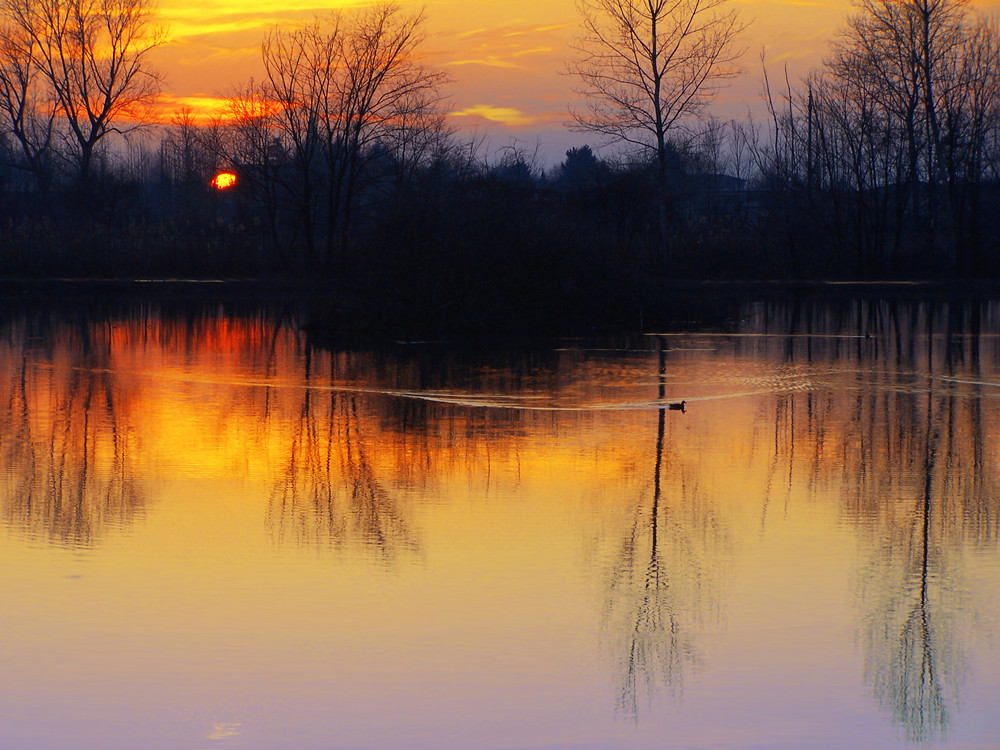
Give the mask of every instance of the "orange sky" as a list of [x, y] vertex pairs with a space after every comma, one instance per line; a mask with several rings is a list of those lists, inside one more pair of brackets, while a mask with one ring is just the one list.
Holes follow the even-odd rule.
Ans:
[[[427, 38], [422, 48], [428, 62], [447, 71], [454, 80], [450, 88], [453, 124], [465, 131], [487, 135], [491, 149], [501, 148], [515, 138], [528, 147], [540, 139], [543, 158], [556, 162], [568, 146], [586, 142], [598, 145], [596, 137], [565, 132], [574, 81], [560, 73], [570, 52], [568, 44], [579, 28], [574, 0], [399, 0], [405, 8], [425, 8]], [[307, 19], [332, 9], [364, 5], [360, 0], [160, 0], [161, 18], [169, 27], [169, 42], [156, 52], [155, 63], [167, 78], [163, 103], [168, 112], [187, 104], [197, 112], [215, 109], [234, 86], [253, 76], [261, 77], [260, 42], [265, 30], [275, 24]], [[821, 61], [828, 40], [850, 11], [850, 0], [731, 0], [752, 23], [745, 35], [744, 73], [719, 99], [714, 112], [721, 118], [744, 117], [748, 107], [760, 110], [760, 54], [763, 48], [776, 76], [787, 61], [793, 81]], [[1000, 0], [978, 0], [975, 6], [996, 13], [1000, 8]]]

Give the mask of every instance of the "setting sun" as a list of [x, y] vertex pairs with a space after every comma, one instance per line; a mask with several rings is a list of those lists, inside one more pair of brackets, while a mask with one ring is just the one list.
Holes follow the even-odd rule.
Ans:
[[210, 184], [219, 191], [224, 190], [234, 187], [237, 181], [237, 176], [231, 172], [219, 172], [212, 180]]

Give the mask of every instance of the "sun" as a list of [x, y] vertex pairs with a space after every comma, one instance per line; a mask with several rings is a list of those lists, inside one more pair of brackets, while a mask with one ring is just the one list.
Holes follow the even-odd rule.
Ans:
[[225, 190], [233, 187], [237, 181], [237, 175], [231, 172], [219, 172], [211, 181], [211, 185], [218, 190]]

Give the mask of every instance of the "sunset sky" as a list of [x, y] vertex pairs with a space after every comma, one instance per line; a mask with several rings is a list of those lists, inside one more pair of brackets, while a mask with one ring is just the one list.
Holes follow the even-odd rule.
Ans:
[[[491, 149], [501, 148], [515, 139], [523, 146], [540, 145], [544, 161], [558, 162], [567, 147], [587, 142], [599, 146], [596, 136], [568, 133], [565, 127], [576, 81], [561, 73], [571, 52], [567, 44], [578, 33], [579, 21], [574, 0], [400, 0], [405, 9], [426, 9], [426, 40], [421, 48], [427, 62], [446, 71], [454, 81], [449, 88], [452, 123], [463, 131], [487, 136]], [[259, 44], [266, 30], [275, 24], [300, 22], [333, 9], [364, 5], [357, 0], [159, 0], [161, 19], [169, 28], [169, 42], [156, 52], [155, 65], [167, 76], [162, 104], [166, 116], [185, 104], [198, 113], [215, 111], [236, 85], [262, 75]], [[779, 77], [786, 62], [793, 82], [821, 62], [829, 40], [852, 9], [850, 0], [731, 0], [751, 24], [744, 34], [744, 72], [720, 97], [713, 111], [719, 118], [745, 117], [748, 107], [760, 113], [760, 54], [765, 51], [770, 70]], [[1000, 0], [980, 0], [974, 6], [995, 14], [1000, 7]]]

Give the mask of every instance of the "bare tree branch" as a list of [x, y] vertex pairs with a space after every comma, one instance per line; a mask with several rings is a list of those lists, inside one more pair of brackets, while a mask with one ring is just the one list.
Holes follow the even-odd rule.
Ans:
[[93, 154], [98, 143], [110, 133], [126, 135], [148, 122], [150, 108], [160, 91], [160, 76], [147, 63], [148, 54], [165, 40], [165, 31], [154, 22], [154, 13], [150, 0], [7, 0], [2, 11], [9, 27], [26, 40], [21, 46], [30, 52], [30, 64], [44, 80], [59, 117], [66, 127], [66, 137], [83, 182], [88, 178]]
[[578, 0], [577, 5], [582, 20], [583, 34], [571, 44], [578, 57], [567, 64], [568, 71], [583, 82], [579, 92], [587, 99], [584, 110], [572, 110], [573, 129], [600, 134], [613, 141], [634, 145], [652, 154], [658, 165], [661, 244], [665, 253], [667, 224], [667, 174], [670, 134], [685, 117], [698, 115], [716, 95], [724, 81], [738, 74], [737, 62], [744, 50], [736, 46], [736, 39], [745, 27], [736, 10], [727, 6], [727, 0]]

